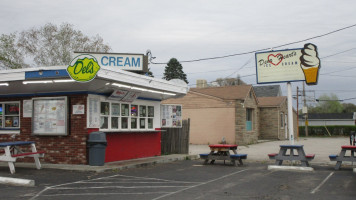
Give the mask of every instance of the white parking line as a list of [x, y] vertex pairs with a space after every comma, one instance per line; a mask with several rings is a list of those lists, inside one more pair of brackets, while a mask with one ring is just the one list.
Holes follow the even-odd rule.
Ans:
[[195, 185], [189, 187], [173, 192], [169, 193], [165, 195], [163, 195], [159, 197], [152, 199], [153, 200], [161, 199], [162, 198], [173, 195], [174, 194], [176, 194], [183, 191], [193, 188], [198, 187], [202, 185], [208, 184], [215, 181], [226, 178], [227, 177], [243, 172], [248, 170], [246, 169], [244, 170], [243, 170], [232, 173], [226, 175], [215, 179]]
[[188, 186], [95, 186], [93, 187], [62, 187], [50, 188], [53, 190], [73, 190], [94, 189], [104, 189], [108, 188], [125, 189], [133, 189], [150, 188], [184, 188]]
[[311, 194], [313, 194], [317, 192], [324, 183], [325, 185], [325, 183], [334, 173], [335, 172], [331, 172], [317, 187], [315, 189], [311, 191]]
[[[62, 184], [51, 186], [46, 188], [38, 193], [33, 197], [29, 200], [34, 200], [41, 197], [60, 196], [81, 196], [96, 195], [100, 196], [107, 195], [143, 195], [156, 194], [160, 195], [165, 194], [170, 194], [171, 192], [167, 192], [161, 191], [157, 192], [153, 191], [141, 192], [132, 192], [102, 193], [71, 193], [49, 194], [45, 194], [48, 192], [58, 190], [64, 190], [68, 191], [75, 190], [100, 189], [110, 189], [114, 188], [119, 189], [145, 189], [168, 188], [166, 189], [172, 188], [178, 190], [182, 188], [186, 188], [190, 186], [185, 184], [196, 184], [202, 182], [191, 182], [170, 180], [154, 178], [146, 177], [138, 177], [122, 175], [116, 175], [88, 180], [84, 180]], [[109, 184], [133, 184], [132, 186], [118, 186], [106, 185]], [[104, 186], [101, 185], [97, 186], [82, 187], [86, 184], [104, 184]], [[134, 185], [134, 184], [148, 184], [146, 185]], [[80, 186], [76, 185], [76, 184], [80, 184]], [[175, 185], [169, 185], [171, 184], [177, 184]], [[157, 185], [162, 184], [164, 185]]]
[[45, 195], [41, 195], [41, 197], [46, 197], [63, 196], [99, 196], [116, 195], [142, 195], [157, 194], [161, 194], [170, 193], [168, 192], [146, 192], [142, 193], [138, 192], [136, 193], [78, 193], [80, 194], [76, 193], [58, 194]]

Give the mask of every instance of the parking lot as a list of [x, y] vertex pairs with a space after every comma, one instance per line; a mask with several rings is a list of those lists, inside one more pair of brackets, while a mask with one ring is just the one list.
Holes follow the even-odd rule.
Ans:
[[[219, 162], [213, 165], [202, 165], [202, 160], [186, 160], [140, 168], [99, 173], [49, 169], [38, 170], [30, 168], [18, 168], [16, 174], [10, 176], [32, 179], [36, 181], [36, 187], [24, 187], [4, 185], [0, 185], [1, 199], [30, 199], [34, 200], [51, 199], [125, 199], [218, 199], [319, 199], [355, 199], [356, 193], [356, 174], [352, 172], [352, 167], [347, 166], [336, 172], [331, 165], [324, 166], [313, 165], [315, 170], [311, 172], [283, 171], [271, 171], [267, 170], [268, 163], [254, 162], [248, 162], [243, 166], [237, 167]], [[9, 176], [7, 167], [0, 167], [0, 176]]]

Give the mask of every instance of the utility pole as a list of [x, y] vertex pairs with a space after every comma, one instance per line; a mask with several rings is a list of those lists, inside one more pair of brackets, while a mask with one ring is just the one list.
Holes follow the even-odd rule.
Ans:
[[[305, 114], [304, 112], [305, 118], [305, 136], [308, 137], [308, 115], [307, 110]], [[303, 96], [304, 100], [303, 111], [305, 108], [305, 111], [307, 106], [306, 105], [305, 87], [305, 85], [303, 81]]]

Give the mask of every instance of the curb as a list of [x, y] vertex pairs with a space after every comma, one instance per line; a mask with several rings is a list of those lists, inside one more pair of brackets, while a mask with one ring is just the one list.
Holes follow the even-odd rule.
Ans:
[[199, 158], [199, 156], [195, 155], [169, 155], [171, 156], [150, 157], [152, 158], [141, 160], [141, 159], [126, 161], [120, 161], [111, 163], [107, 163], [106, 162], [104, 166], [100, 166], [78, 165], [73, 165], [51, 164], [43, 164], [42, 167], [44, 169], [59, 169], [63, 170], [82, 171], [89, 171], [98, 173], [110, 171], [118, 171], [127, 169], [144, 167], [149, 166], [153, 166], [158, 164], [174, 162], [174, 161], [189, 160], [194, 160]]
[[31, 187], [35, 186], [35, 181], [33, 180], [26, 179], [12, 178], [4, 177], [0, 177], [0, 184], [12, 185], [17, 186], [22, 186]]
[[88, 171], [94, 171], [98, 173], [108, 171], [119, 171], [127, 169], [144, 167], [158, 165], [156, 164], [169, 163], [176, 161], [179, 161], [188, 159], [193, 160], [198, 158], [198, 156], [196, 155], [185, 155], [183, 156], [179, 156], [171, 158], [154, 160], [153, 161], [138, 163], [128, 164], [120, 166], [114, 166], [116, 165], [109, 167], [109, 166], [105, 168], [101, 168], [90, 170]]

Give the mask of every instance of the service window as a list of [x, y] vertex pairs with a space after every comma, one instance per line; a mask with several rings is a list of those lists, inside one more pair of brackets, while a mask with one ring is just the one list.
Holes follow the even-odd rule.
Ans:
[[136, 105], [131, 105], [131, 129], [137, 129], [137, 122], [138, 110], [138, 106]]
[[108, 102], [101, 102], [100, 107], [101, 123], [101, 124], [100, 128], [103, 129], [108, 129], [109, 127], [109, 119], [110, 107], [110, 103]]
[[121, 104], [121, 129], [128, 129], [128, 125], [129, 113], [129, 104]]
[[148, 114], [147, 123], [148, 127], [146, 128], [150, 129], [153, 129], [153, 125], [154, 113], [154, 106], [148, 106]]
[[139, 128], [141, 129], [145, 129], [146, 127], [147, 111], [146, 113], [147, 108], [148, 107], [144, 105], [140, 105], [139, 108], [139, 117], [140, 115], [139, 122]]
[[155, 113], [154, 106], [136, 103], [134, 104], [127, 103], [123, 103], [118, 101], [113, 101], [108, 100], [104, 101], [99, 101], [98, 104], [92, 102], [90, 105], [94, 107], [88, 109], [89, 116], [88, 119], [94, 118], [89, 115], [94, 112], [96, 107], [100, 108], [97, 115], [100, 115], [100, 124], [99, 129], [105, 131], [126, 131], [133, 130], [131, 131], [140, 130], [152, 130], [154, 127]]
[[118, 103], [112, 103], [111, 106], [112, 110], [111, 117], [111, 129], [119, 129], [119, 121], [120, 117], [119, 119], [120, 113], [120, 104]]
[[0, 102], [0, 128], [13, 129], [18, 129], [20, 126], [20, 103], [18, 102]]

